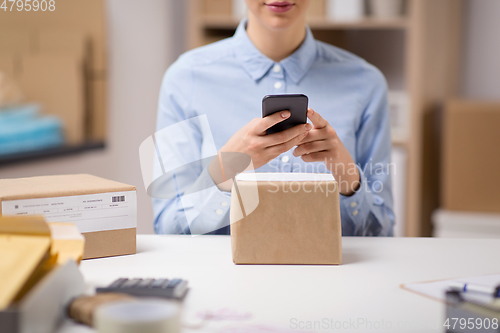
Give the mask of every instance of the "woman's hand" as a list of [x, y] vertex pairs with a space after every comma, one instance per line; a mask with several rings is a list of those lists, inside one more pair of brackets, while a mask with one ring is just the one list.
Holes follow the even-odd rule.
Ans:
[[[268, 135], [266, 135], [266, 130], [278, 123], [282, 122], [290, 117], [290, 111], [281, 111], [266, 117], [254, 119], [234, 134], [222, 148], [219, 153], [246, 153], [252, 160], [254, 169], [261, 167], [283, 153], [298, 145], [306, 136], [313, 127], [309, 124], [302, 124], [281, 132]], [[219, 161], [213, 160], [209, 167], [209, 172], [212, 178], [221, 190], [231, 190], [226, 188], [221, 188], [220, 184], [227, 178], [221, 176]]]
[[344, 146], [333, 128], [320, 115], [309, 107], [307, 115], [314, 127], [300, 143], [293, 153], [294, 156], [301, 157], [304, 162], [325, 162], [326, 166], [334, 175], [340, 186], [340, 193], [344, 195], [351, 195], [360, 187], [360, 177], [359, 172], [353, 159], [348, 151]]

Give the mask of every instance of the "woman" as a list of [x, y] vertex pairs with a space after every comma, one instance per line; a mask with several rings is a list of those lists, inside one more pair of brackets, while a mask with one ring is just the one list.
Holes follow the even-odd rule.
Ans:
[[[171, 66], [165, 76], [160, 93], [157, 130], [201, 116], [209, 122], [207, 126], [203, 121], [183, 122], [183, 127], [168, 139], [155, 138], [157, 143], [168, 145], [171, 158], [163, 159], [163, 173], [185, 163], [191, 167], [180, 169], [166, 181], [176, 188], [186, 188], [187, 183], [195, 183], [202, 191], [179, 191], [174, 199], [154, 199], [155, 229], [157, 233], [229, 233], [229, 212], [230, 192], [216, 186], [219, 182], [211, 167], [190, 163], [223, 152], [235, 152], [249, 154], [258, 172], [331, 172], [340, 185], [340, 203], [343, 235], [391, 236], [393, 232], [392, 192], [389, 171], [391, 143], [387, 104], [387, 89], [384, 77], [377, 69], [358, 57], [338, 48], [315, 40], [306, 23], [306, 10], [312, 0], [246, 0], [249, 11], [248, 19], [242, 21], [233, 37], [186, 53]], [[307, 94], [311, 108], [307, 111], [310, 124], [296, 126], [277, 135], [266, 135], [266, 129], [288, 117], [289, 113], [285, 111], [260, 119], [262, 98], [268, 94]], [[213, 142], [212, 147], [206, 147], [206, 142]]]

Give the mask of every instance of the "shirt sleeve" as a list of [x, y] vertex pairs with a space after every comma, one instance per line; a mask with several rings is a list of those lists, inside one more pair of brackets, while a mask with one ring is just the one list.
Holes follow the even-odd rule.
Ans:
[[190, 67], [182, 57], [171, 66], [165, 75], [161, 87], [158, 106], [157, 131], [154, 136], [159, 162], [155, 163], [154, 172], [154, 185], [153, 204], [155, 232], [159, 234], [203, 234], [212, 232], [229, 225], [229, 211], [230, 193], [219, 190], [213, 181], [207, 169], [209, 161], [218, 153], [209, 131], [208, 121], [204, 122], [191, 108], [192, 90], [193, 79]]
[[391, 150], [392, 146], [390, 132], [390, 127], [387, 94], [387, 85], [384, 77], [378, 70], [371, 66], [364, 70], [365, 81], [370, 83], [362, 85], [361, 94], [363, 101], [363, 111], [356, 134], [356, 157], [354, 157], [357, 162], [361, 180], [360, 188], [350, 197], [342, 196], [341, 205], [341, 214], [347, 223], [343, 226], [344, 234], [363, 236], [393, 236], [394, 219], [391, 172], [395, 172], [394, 167], [391, 163]]

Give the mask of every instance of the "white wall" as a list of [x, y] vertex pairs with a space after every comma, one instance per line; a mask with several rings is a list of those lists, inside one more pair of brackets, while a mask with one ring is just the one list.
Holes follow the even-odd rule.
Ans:
[[500, 0], [467, 0], [465, 4], [465, 14], [464, 18], [465, 22], [464, 37], [462, 93], [464, 97], [475, 99], [487, 99], [500, 100], [500, 21], [498, 18], [500, 14]]
[[153, 233], [151, 201], [144, 190], [138, 156], [138, 150], [140, 143], [155, 131], [157, 101], [161, 80], [165, 71], [183, 47], [181, 38], [175, 34], [175, 26], [182, 18], [175, 14], [181, 1], [175, 0], [107, 0], [109, 55], [108, 135], [107, 148], [103, 151], [91, 152], [75, 156], [52, 159], [31, 163], [14, 165], [0, 168], [0, 178], [10, 178], [57, 174], [88, 173], [137, 186], [138, 192], [138, 233]]

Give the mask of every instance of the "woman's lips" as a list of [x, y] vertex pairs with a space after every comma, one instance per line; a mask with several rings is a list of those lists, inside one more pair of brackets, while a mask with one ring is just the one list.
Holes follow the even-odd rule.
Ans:
[[287, 2], [273, 2], [271, 3], [266, 3], [265, 5], [272, 11], [281, 13], [289, 11], [294, 5], [293, 3]]

